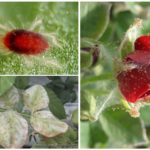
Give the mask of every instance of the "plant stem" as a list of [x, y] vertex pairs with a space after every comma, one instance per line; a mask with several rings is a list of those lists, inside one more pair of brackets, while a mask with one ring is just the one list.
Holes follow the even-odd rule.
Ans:
[[128, 110], [132, 109], [131, 108], [131, 107], [127, 101], [123, 99], [121, 99], [121, 101], [124, 107]]

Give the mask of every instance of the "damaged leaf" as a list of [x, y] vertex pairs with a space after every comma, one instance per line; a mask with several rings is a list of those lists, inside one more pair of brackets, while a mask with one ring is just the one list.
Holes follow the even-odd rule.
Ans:
[[0, 115], [0, 124], [1, 122], [0, 129], [0, 145], [1, 145], [5, 148], [20, 148], [26, 143], [28, 132], [28, 125], [26, 120], [16, 112], [12, 110], [8, 110], [10, 111], [1, 112]]
[[39, 85], [35, 85], [31, 87], [24, 91], [26, 92], [23, 93], [23, 97], [25, 105], [28, 109], [32, 112], [48, 107], [49, 99], [49, 98], [46, 91], [43, 86]]
[[66, 123], [59, 120], [49, 111], [38, 111], [40, 112], [36, 112], [31, 115], [31, 119], [30, 120], [31, 124], [35, 131], [39, 132], [41, 134], [46, 137], [54, 137], [58, 135], [66, 132], [68, 128], [68, 125]]

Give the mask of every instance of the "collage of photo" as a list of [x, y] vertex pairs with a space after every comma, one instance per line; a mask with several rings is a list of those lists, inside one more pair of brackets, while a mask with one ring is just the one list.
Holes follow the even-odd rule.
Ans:
[[25, 1], [0, 1], [0, 149], [7, 149], [74, 149], [78, 150], [83, 149], [127, 149], [150, 148], [150, 57], [150, 1], [105, 1], [99, 0], [95, 1], [75, 0], [33, 1], [29, 0]]

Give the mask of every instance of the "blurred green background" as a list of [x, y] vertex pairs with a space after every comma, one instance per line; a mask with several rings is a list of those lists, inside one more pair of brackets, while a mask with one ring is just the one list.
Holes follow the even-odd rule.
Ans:
[[[113, 63], [120, 59], [120, 55], [118, 49], [122, 41], [127, 30], [133, 23], [136, 18], [139, 18], [143, 20], [143, 25], [139, 32], [142, 36], [144, 34], [148, 35], [150, 32], [150, 2], [115, 2], [109, 3], [91, 2], [81, 2], [81, 17], [80, 15], [81, 22], [81, 89], [81, 123], [80, 132], [81, 139], [80, 143], [82, 148], [150, 148], [150, 119], [149, 115], [150, 111], [149, 103], [140, 110], [141, 114], [139, 118], [132, 118], [126, 111], [121, 102], [122, 98], [123, 98], [119, 92], [117, 82], [115, 78], [115, 73], [114, 68], [117, 66], [121, 67], [120, 63]], [[96, 64], [92, 65], [93, 58], [92, 53], [95, 49], [94, 47], [99, 50], [98, 60]], [[92, 48], [89, 53], [82, 50], [86, 48]]]
[[[0, 24], [10, 29], [21, 29], [19, 28], [29, 29], [33, 24], [37, 20], [42, 19], [42, 24], [35, 29], [34, 31], [40, 32], [42, 34], [46, 34], [51, 36], [53, 34], [58, 44], [56, 45], [52, 40], [52, 48], [48, 49], [48, 51], [34, 59], [27, 56], [25, 57], [15, 54], [4, 55], [2, 51], [0, 54], [0, 74], [77, 74], [78, 70], [78, 3], [74, 2], [33, 2], [0, 2]], [[6, 32], [0, 28], [0, 35], [3, 36]], [[59, 67], [55, 67], [55, 62], [59, 63]], [[47, 64], [48, 60], [54, 63], [54, 64]]]

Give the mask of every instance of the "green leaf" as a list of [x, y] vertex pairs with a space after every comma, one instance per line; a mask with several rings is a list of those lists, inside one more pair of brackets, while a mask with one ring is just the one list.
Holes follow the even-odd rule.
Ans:
[[15, 79], [15, 77], [11, 76], [1, 76], [0, 79], [0, 96], [4, 94], [9, 88], [11, 88], [14, 83]]
[[150, 21], [148, 20], [143, 20], [143, 27], [145, 28], [141, 28], [141, 34], [144, 35], [150, 35], [148, 34], [150, 31], [150, 27], [149, 29], [150, 23]]
[[[84, 17], [81, 18], [81, 37], [86, 37], [94, 39], [98, 39], [102, 36], [106, 29], [109, 21], [110, 9], [111, 5], [108, 3], [101, 3], [97, 2], [93, 3], [88, 2], [90, 3], [81, 3], [81, 13], [82, 12], [84, 11], [85, 14]], [[83, 10], [82, 9], [85, 9], [86, 11], [86, 12]], [[82, 5], [86, 5], [85, 7]]]
[[14, 84], [17, 88], [22, 89], [26, 89], [24, 88], [28, 87], [29, 83], [29, 78], [31, 77], [27, 76], [17, 76], [15, 82], [15, 84]]
[[72, 83], [69, 81], [68, 83], [67, 79], [68, 80], [67, 78], [64, 82], [63, 80], [59, 78], [60, 79], [52, 80], [52, 82], [46, 85], [46, 87], [51, 88], [62, 102], [64, 104], [68, 102], [74, 102], [76, 99], [77, 95], [76, 94], [76, 90], [75, 92], [74, 88], [76, 84], [76, 82]]
[[26, 143], [28, 132], [28, 125], [26, 120], [16, 112], [12, 110], [10, 110], [2, 113], [0, 113], [0, 124], [1, 122], [0, 129], [0, 145], [1, 145], [5, 148], [20, 148]]
[[65, 119], [66, 117], [66, 115], [64, 107], [61, 101], [53, 91], [48, 88], [46, 88], [47, 93], [49, 97], [49, 108], [54, 115], [58, 118], [61, 119]]
[[81, 66], [82, 70], [83, 68], [87, 68], [91, 66], [93, 61], [92, 54], [90, 52], [82, 51], [82, 49], [80, 53], [81, 55], [81, 64], [80, 62]]
[[14, 86], [11, 88], [1, 96], [0, 97], [0, 108], [8, 109], [13, 108], [14, 108], [15, 104], [17, 104], [19, 102], [20, 96], [18, 91]]
[[75, 86], [76, 85], [78, 84], [78, 77], [76, 76], [70, 76], [72, 77], [67, 77], [66, 81], [65, 82], [66, 87], [69, 89], [73, 89]]
[[135, 19], [134, 23], [130, 26], [125, 35], [124, 38], [121, 43], [119, 47], [119, 51], [122, 59], [123, 58], [126, 56], [127, 56], [127, 54], [131, 53], [134, 49], [134, 43], [136, 39], [139, 35], [140, 29], [142, 25], [142, 20], [137, 18], [138, 19]]
[[81, 128], [80, 133], [80, 143], [81, 143], [80, 147], [83, 148], [89, 148], [90, 144], [90, 123], [86, 121], [81, 121], [80, 124], [80, 130]]
[[60, 134], [61, 134], [65, 133], [68, 129], [68, 125], [64, 122], [63, 122], [58, 119], [49, 111], [40, 111], [33, 113], [31, 116], [30, 121], [31, 125], [34, 129], [37, 132], [46, 137], [54, 137]]
[[144, 2], [140, 1], [142, 2], [138, 2], [136, 3], [144, 7], [149, 7], [150, 6], [150, 2]]
[[[21, 2], [23, 3], [17, 2], [14, 3], [10, 2], [11, 3], [3, 2], [5, 3], [1, 3], [0, 8], [0, 14], [1, 20], [5, 21], [6, 23], [8, 20], [17, 27], [19, 28], [19, 27], [21, 28], [23, 24], [26, 25], [26, 29], [28, 25], [29, 27], [29, 23], [31, 24], [35, 18], [39, 11], [39, 9], [40, 3], [31, 3]], [[12, 12], [13, 9], [13, 14]], [[18, 14], [20, 15], [17, 15]]]
[[[56, 93], [59, 98], [60, 98], [63, 103], [64, 104], [68, 102], [74, 102], [75, 101], [77, 96], [74, 90], [67, 89], [65, 90], [66, 89], [62, 90], [61, 89], [60, 93]], [[58, 91], [59, 91], [59, 90], [58, 89]]]
[[[102, 36], [100, 40], [101, 40], [101, 43], [105, 43], [112, 42], [113, 39], [114, 41], [114, 36], [113, 38], [114, 34], [114, 31], [116, 27], [116, 26], [112, 21], [110, 22], [109, 23], [109, 24], [106, 30]], [[109, 36], [108, 37], [108, 35], [109, 35]]]
[[84, 48], [88, 48], [86, 47], [92, 48], [90, 47], [95, 47], [95, 45], [99, 45], [99, 41], [93, 39], [87, 38], [81, 38], [80, 41], [80, 45], [81, 49]]
[[[84, 90], [86, 91], [81, 92], [81, 119], [84, 120], [98, 120], [99, 116], [106, 108], [120, 103], [118, 96], [118, 91], [115, 87], [112, 91], [112, 87], [110, 87], [108, 83], [106, 83], [108, 87], [105, 87], [105, 85], [102, 83], [101, 83], [104, 87], [102, 87], [103, 88], [107, 88], [108, 91], [103, 93], [102, 91], [102, 94], [100, 89], [99, 91], [100, 94], [101, 92], [101, 95], [99, 95], [92, 93], [92, 90], [88, 89]], [[98, 88], [102, 89], [101, 88], [101, 87]], [[92, 88], [93, 90], [93, 87]]]
[[145, 126], [150, 126], [150, 119], [149, 115], [150, 111], [150, 106], [143, 106], [145, 107], [141, 107], [140, 112], [140, 117], [144, 122]]
[[48, 107], [49, 99], [49, 98], [46, 91], [44, 87], [40, 85], [35, 85], [31, 87], [24, 91], [23, 96], [24, 101], [24, 105], [33, 113], [35, 111], [46, 108]]
[[102, 146], [106, 144], [104, 143], [106, 143], [108, 139], [107, 136], [103, 130], [101, 125], [99, 121], [94, 122], [90, 123], [90, 147], [93, 148], [91, 147], [98, 148], [104, 148]]
[[143, 144], [145, 144], [148, 142], [147, 139], [146, 133], [143, 125], [140, 119], [138, 118], [133, 118], [126, 112], [118, 106], [116, 107], [111, 107], [105, 110], [100, 116], [100, 121], [103, 128], [109, 139], [108, 142], [107, 146], [111, 148], [127, 148]]
[[73, 111], [72, 114], [72, 119], [71, 119], [73, 124], [77, 126], [78, 126], [78, 109], [77, 109]]
[[80, 116], [81, 114], [81, 119], [84, 120], [95, 120], [96, 103], [96, 100], [92, 94], [87, 91], [82, 91], [81, 94], [81, 112]]

